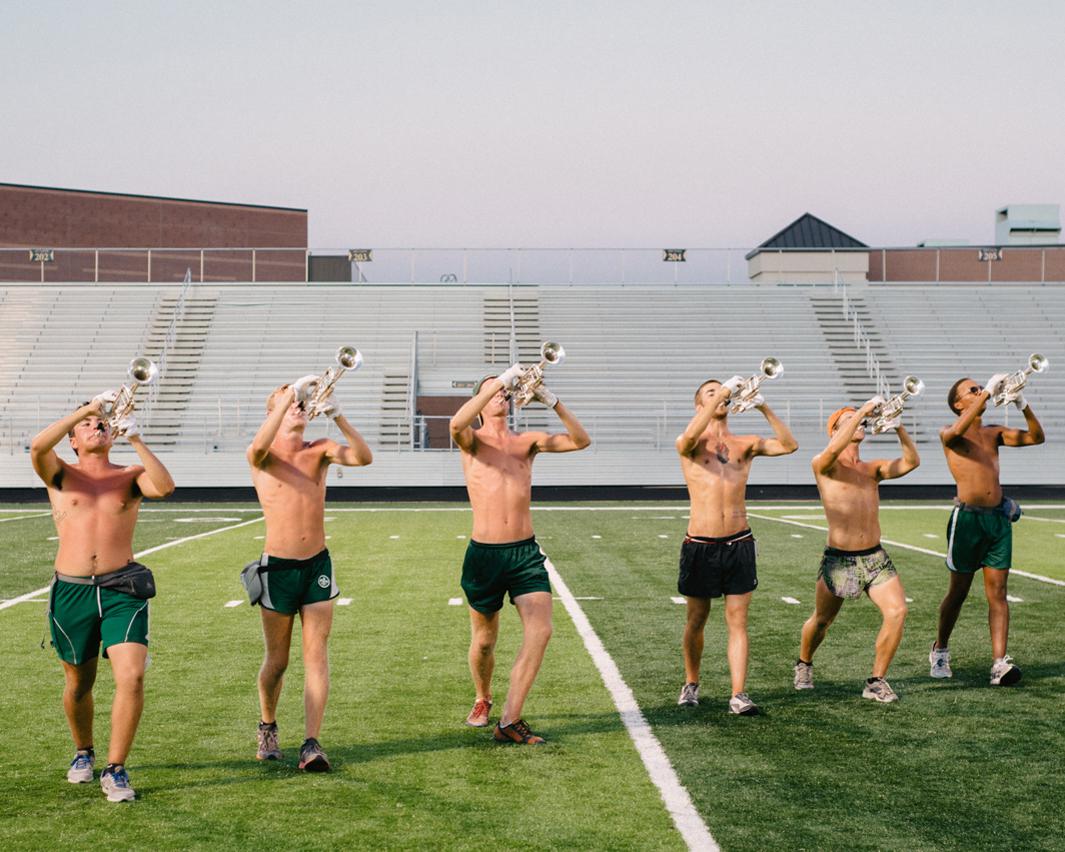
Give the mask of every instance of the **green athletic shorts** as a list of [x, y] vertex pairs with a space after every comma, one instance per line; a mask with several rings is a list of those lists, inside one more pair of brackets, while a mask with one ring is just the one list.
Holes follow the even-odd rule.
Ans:
[[149, 602], [122, 592], [93, 585], [70, 583], [56, 578], [51, 589], [48, 612], [51, 642], [61, 660], [74, 665], [80, 665], [99, 655], [101, 643], [106, 658], [108, 648], [114, 645], [131, 642], [147, 646], [149, 627]]
[[266, 563], [259, 569], [263, 585], [263, 593], [260, 604], [263, 608], [290, 615], [297, 613], [304, 605], [331, 600], [340, 594], [334, 577], [330, 555], [326, 548], [319, 553], [305, 560], [287, 559], [271, 556], [266, 557]]
[[955, 507], [951, 513], [947, 527], [947, 553], [946, 566], [952, 571], [959, 573], [973, 573], [983, 567], [1009, 571], [1011, 565], [1012, 543], [1012, 524], [1003, 512], [996, 508], [970, 507], [961, 505]]
[[862, 593], [897, 576], [897, 571], [885, 550], [879, 544], [873, 547], [856, 551], [848, 551], [830, 547], [825, 548], [819, 571], [819, 577], [823, 579], [828, 590], [837, 597], [851, 599], [860, 597]]
[[492, 614], [502, 608], [505, 595], [509, 593], [511, 604], [517, 596], [534, 592], [551, 592], [550, 584], [545, 565], [546, 557], [533, 537], [523, 541], [500, 544], [484, 544], [471, 540], [468, 545], [463, 564], [461, 585], [470, 607], [484, 614]]

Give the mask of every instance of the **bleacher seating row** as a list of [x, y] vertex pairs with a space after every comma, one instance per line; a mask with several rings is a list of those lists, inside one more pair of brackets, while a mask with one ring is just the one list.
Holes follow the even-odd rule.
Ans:
[[[692, 393], [704, 378], [752, 374], [767, 354], [782, 359], [785, 374], [763, 387], [769, 404], [790, 424], [802, 447], [793, 457], [756, 464], [751, 482], [809, 482], [809, 458], [825, 441], [822, 425], [828, 413], [875, 387], [855, 388], [825, 339], [850, 325], [816, 308], [833, 288], [772, 285], [305, 285], [301, 284], [192, 285], [157, 394], [144, 419], [147, 436], [171, 460], [180, 484], [246, 485], [243, 450], [261, 421], [264, 399], [277, 384], [330, 367], [338, 344], [352, 344], [364, 352], [365, 366], [337, 387], [346, 412], [378, 452], [377, 464], [344, 480], [344, 484], [461, 484], [458, 460], [426, 447], [426, 431], [417, 411], [418, 395], [464, 395], [469, 383], [510, 360], [508, 308], [524, 359], [541, 339], [558, 340], [567, 348], [566, 363], [549, 371], [549, 384], [584, 421], [595, 441], [589, 452], [538, 462], [537, 482], [565, 484], [673, 484], [681, 482], [672, 442], [692, 413]], [[897, 370], [919, 375], [928, 386], [905, 419], [920, 442], [925, 463], [908, 481], [949, 482], [935, 431], [949, 419], [944, 400], [950, 384], [964, 373], [982, 381], [993, 372], [1021, 368], [1032, 350], [1050, 357], [1050, 371], [1033, 379], [1027, 394], [1051, 437], [1047, 445], [1003, 460], [1004, 480], [1037, 483], [1065, 481], [1065, 380], [1065, 287], [1010, 285], [997, 286], [868, 286], [859, 292]], [[41, 426], [103, 389], [122, 383], [130, 357], [156, 346], [180, 285], [35, 285], [0, 286], [0, 486], [35, 485], [25, 452], [28, 441]], [[533, 407], [518, 417], [523, 427], [550, 428], [554, 418]], [[755, 411], [734, 420], [733, 431], [765, 431], [765, 423]], [[892, 452], [892, 437], [873, 440], [867, 454]], [[1018, 413], [995, 410], [987, 419], [1020, 423]], [[315, 422], [309, 434], [323, 434], [329, 424]]]

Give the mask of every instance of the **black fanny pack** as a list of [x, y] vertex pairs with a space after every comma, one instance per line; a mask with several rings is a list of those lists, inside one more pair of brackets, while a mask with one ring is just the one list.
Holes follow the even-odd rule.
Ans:
[[116, 571], [101, 575], [85, 576], [73, 576], [56, 573], [57, 578], [63, 582], [85, 585], [90, 585], [117, 591], [139, 599], [147, 600], [156, 596], [156, 587], [153, 574], [147, 566], [137, 562], [132, 562]]
[[999, 514], [1003, 515], [1012, 523], [1016, 522], [1023, 516], [1023, 511], [1020, 505], [1016, 500], [1004, 496], [1002, 501], [998, 506], [988, 507], [972, 506], [955, 499], [955, 504], [964, 510], [979, 514], [985, 514], [990, 515]]
[[247, 564], [241, 572], [240, 577], [242, 583], [248, 596], [250, 605], [254, 606], [260, 603], [264, 591], [261, 572], [265, 567], [269, 557], [264, 553], [260, 558]]

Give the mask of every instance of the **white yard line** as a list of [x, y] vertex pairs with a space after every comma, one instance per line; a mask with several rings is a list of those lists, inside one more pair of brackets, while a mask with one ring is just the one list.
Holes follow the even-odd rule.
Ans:
[[[260, 517], [254, 519], [197, 534], [176, 539], [134, 554], [134, 559], [139, 559], [144, 556], [191, 541], [200, 539], [230, 530], [246, 526], [264, 519]], [[30, 601], [33, 597], [49, 592], [50, 584], [42, 588], [10, 600], [0, 602], [0, 611], [20, 603]]]
[[[1010, 574], [1065, 588], [1065, 581], [1060, 580], [1029, 572], [1020, 569], [1010, 568]], [[883, 538], [881, 542], [893, 546], [945, 559], [947, 554], [940, 552], [889, 539]], [[827, 532], [828, 528], [824, 526], [817, 526], [801, 522], [789, 520], [772, 516], [748, 512], [748, 517], [753, 517]]]
[[580, 606], [553, 564], [548, 558], [545, 563], [552, 583], [605, 684], [652, 781], [659, 790], [668, 811], [688, 848], [695, 850], [720, 850], [709, 830], [694, 806], [688, 792], [681, 783], [663, 748], [642, 713], [629, 686], [625, 683], [616, 664], [603, 645]]
[[47, 517], [51, 515], [51, 511], [47, 512], [37, 512], [30, 514], [20, 514], [13, 517], [0, 518], [0, 523], [10, 522], [43, 517]]

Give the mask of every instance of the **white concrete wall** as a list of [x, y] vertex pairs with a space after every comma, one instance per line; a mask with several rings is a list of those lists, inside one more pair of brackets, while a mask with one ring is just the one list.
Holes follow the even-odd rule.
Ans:
[[775, 252], [770, 249], [759, 252], [748, 260], [748, 277], [752, 282], [765, 283], [833, 283], [838, 269], [839, 281], [846, 283], [866, 283], [869, 267], [868, 252]]

